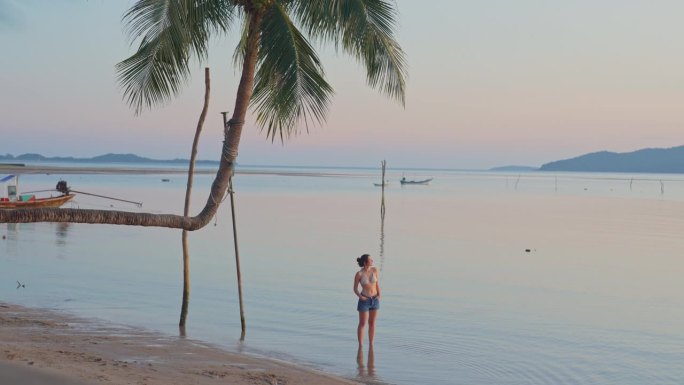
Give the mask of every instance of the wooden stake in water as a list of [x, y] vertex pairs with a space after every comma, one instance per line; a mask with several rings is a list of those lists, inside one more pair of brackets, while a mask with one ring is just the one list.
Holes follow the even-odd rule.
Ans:
[[[194, 175], [194, 169], [199, 139], [208, 109], [210, 97], [210, 73], [209, 68], [205, 68], [205, 93], [204, 104], [198, 122], [191, 150], [191, 154], [189, 163], [188, 176], [184, 206], [184, 216], [187, 218], [189, 214], [191, 195]], [[190, 270], [188, 238], [188, 234], [187, 230], [182, 230], [183, 272], [183, 290], [182, 305], [179, 324], [181, 335], [185, 336], [185, 326], [188, 309], [190, 292]]]
[[[232, 181], [232, 175], [229, 181], [229, 190], [231, 206], [231, 211], [233, 231], [234, 245], [236, 264], [236, 268], [238, 288], [240, 312], [241, 328], [241, 335], [240, 340], [243, 341], [246, 333], [246, 324], [243, 300], [242, 283], [237, 235], [236, 219], [235, 215], [234, 196], [234, 191]], [[223, 117], [224, 127], [228, 124], [226, 117], [227, 112], [222, 112]]]
[[385, 211], [385, 198], [384, 200], [385, 194], [384, 196], [385, 188], [385, 184], [386, 164], [386, 159], [381, 162], [382, 171], [381, 188], [382, 188], [381, 209], [381, 217], [384, 221]]
[[384, 159], [381, 163], [382, 167], [382, 189], [381, 208], [380, 212], [381, 216], [380, 235], [380, 247], [379, 251], [380, 261], [380, 270], [382, 270], [384, 263], [384, 230], [385, 208], [385, 199], [384, 195], [385, 185], [386, 163]]

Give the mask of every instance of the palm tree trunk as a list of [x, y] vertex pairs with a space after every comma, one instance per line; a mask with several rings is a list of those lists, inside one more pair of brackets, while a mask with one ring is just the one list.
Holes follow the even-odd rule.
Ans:
[[207, 225], [214, 216], [227, 191], [238, 151], [241, 133], [252, 94], [259, 47], [261, 14], [254, 10], [250, 15], [249, 28], [246, 49], [242, 69], [242, 76], [238, 87], [233, 115], [224, 131], [225, 138], [218, 170], [205, 206], [200, 213], [193, 217], [168, 214], [137, 213], [121, 211], [47, 208], [36, 209], [0, 210], [0, 223], [59, 222], [121, 225], [154, 227], [177, 228], [190, 231], [197, 230]]
[[[243, 128], [246, 115], [253, 91], [258, 53], [259, 46], [261, 14], [253, 14], [250, 19], [250, 23], [247, 43], [240, 82], [238, 87], [235, 106], [232, 117], [228, 122], [225, 132], [226, 139], [223, 147], [222, 162], [227, 159], [230, 160], [230, 167], [233, 167], [234, 161], [237, 157], [242, 128]], [[232, 171], [228, 177], [232, 177]]]
[[[261, 21], [261, 15], [256, 13], [251, 16], [250, 22], [248, 38], [241, 79], [238, 88], [235, 107], [232, 118], [226, 126], [226, 135], [227, 139], [224, 143], [223, 153], [222, 157], [235, 160], [239, 152], [237, 152], [242, 129], [253, 90], [259, 42], [259, 25]], [[242, 292], [242, 284], [238, 246], [232, 185], [232, 171], [228, 179], [230, 188], [231, 202], [231, 212], [233, 224], [233, 229], [239, 297], [241, 326], [241, 341], [245, 339], [246, 325], [243, 303]]]
[[[199, 118], [192, 146], [188, 172], [188, 176], [184, 208], [184, 216], [187, 217], [189, 212], [194, 174], [194, 170], [199, 139], [208, 110], [210, 95], [210, 73], [209, 68], [205, 68], [205, 92], [203, 108]], [[183, 271], [183, 290], [182, 305], [179, 324], [180, 328], [184, 329], [188, 310], [190, 290], [190, 272], [188, 238], [188, 234], [187, 230], [182, 230]]]

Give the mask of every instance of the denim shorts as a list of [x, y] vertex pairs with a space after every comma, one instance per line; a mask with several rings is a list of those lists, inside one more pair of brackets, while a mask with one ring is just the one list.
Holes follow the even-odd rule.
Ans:
[[380, 302], [379, 298], [376, 296], [374, 297], [366, 297], [366, 300], [363, 300], [359, 299], [358, 302], [357, 307], [357, 311], [362, 312], [367, 312], [371, 310], [379, 310], [380, 306]]

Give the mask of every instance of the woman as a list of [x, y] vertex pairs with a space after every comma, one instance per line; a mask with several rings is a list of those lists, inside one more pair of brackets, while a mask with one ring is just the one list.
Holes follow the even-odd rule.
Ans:
[[[359, 322], [357, 332], [359, 347], [362, 347], [364, 330], [367, 323], [369, 327], [368, 331], [369, 343], [369, 347], [373, 347], [375, 331], [375, 322], [380, 305], [380, 301], [381, 293], [379, 283], [379, 273], [377, 269], [373, 264], [373, 259], [367, 254], [357, 258], [357, 262], [362, 269], [355, 274], [353, 290], [358, 297], [357, 309], [359, 313]], [[362, 290], [359, 293], [359, 284]]]

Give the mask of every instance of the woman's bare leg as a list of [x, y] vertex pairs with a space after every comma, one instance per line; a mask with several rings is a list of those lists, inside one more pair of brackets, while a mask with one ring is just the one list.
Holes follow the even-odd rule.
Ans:
[[362, 377], [365, 376], [365, 369], [363, 351], [363, 346], [359, 345], [357, 353], [357, 363], [358, 375]]
[[364, 332], [365, 326], [368, 320], [368, 316], [369, 312], [359, 312], [359, 322], [358, 326], [357, 331], [358, 342], [360, 347], [363, 346], [363, 342]]
[[369, 339], [369, 347], [373, 347], [375, 332], [375, 323], [377, 315], [378, 310], [370, 310], [369, 312], [368, 323], [369, 327], [368, 331]]
[[375, 376], [375, 369], [374, 364], [375, 358], [374, 351], [372, 343], [369, 347], [368, 354], [367, 366], [368, 370], [368, 375], [372, 377]]

